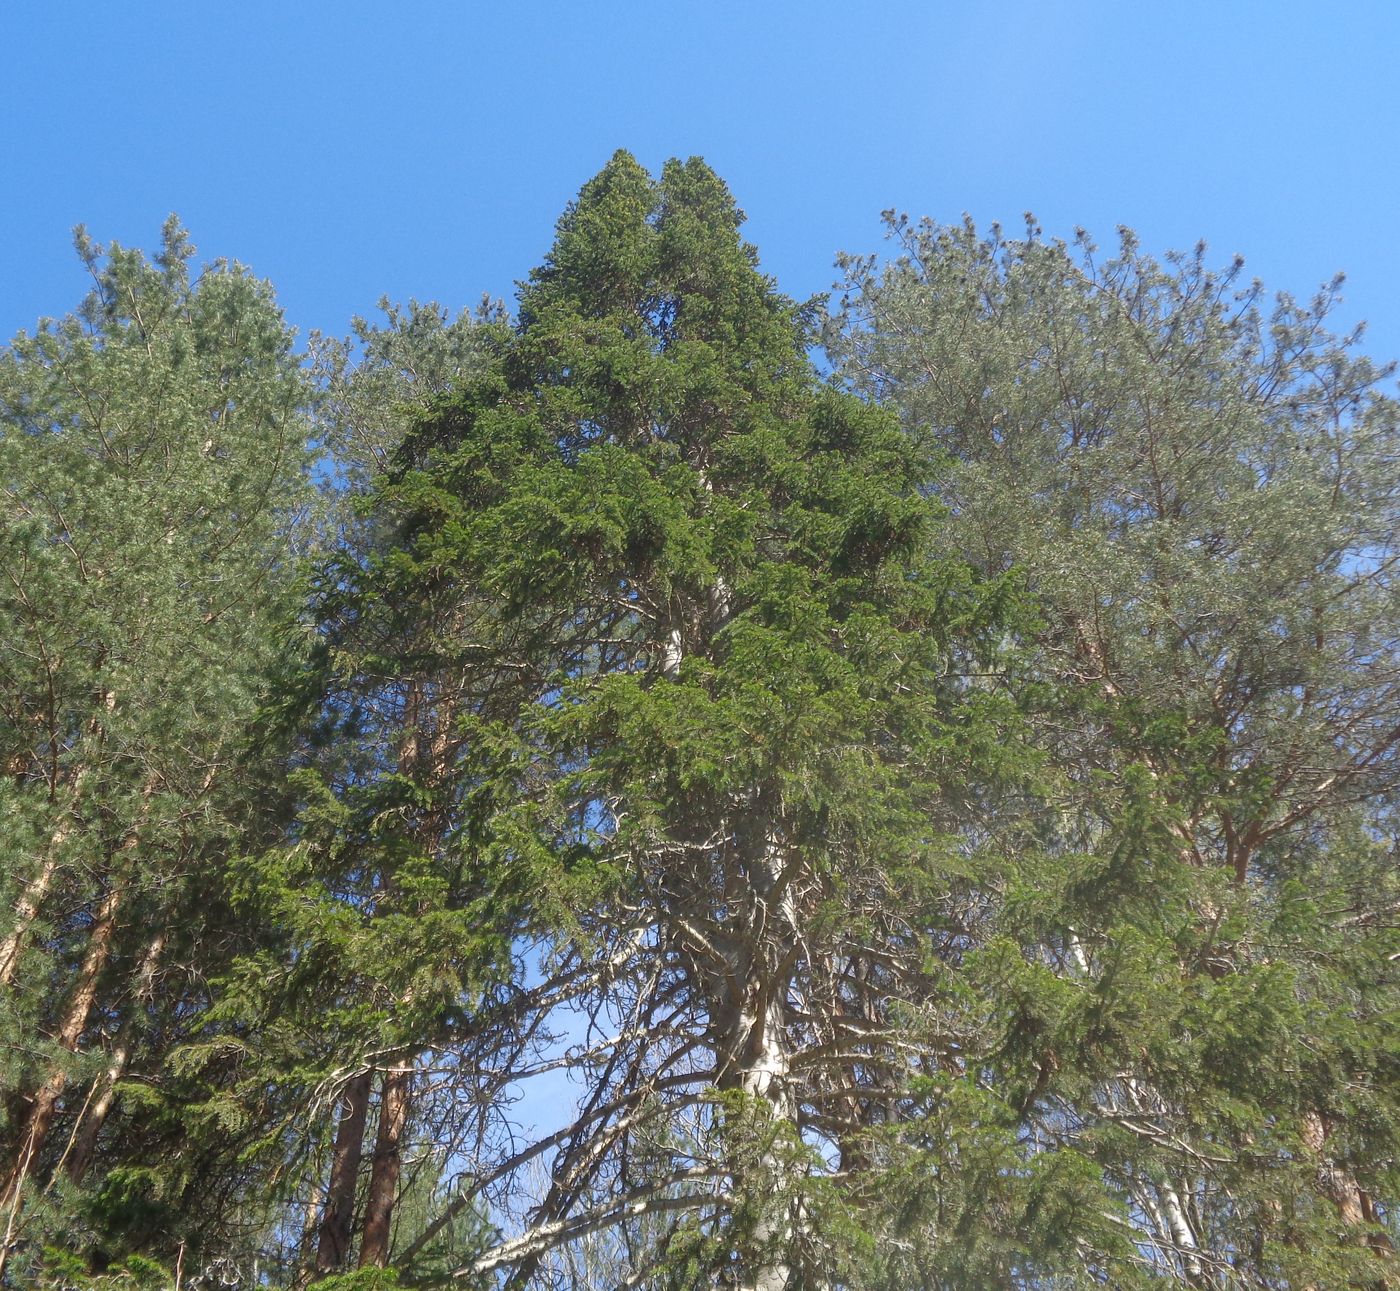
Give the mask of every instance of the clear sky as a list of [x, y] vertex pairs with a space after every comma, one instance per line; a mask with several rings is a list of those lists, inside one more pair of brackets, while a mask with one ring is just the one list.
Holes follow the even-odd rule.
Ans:
[[505, 296], [547, 249], [559, 210], [620, 145], [654, 168], [670, 155], [702, 154], [732, 185], [767, 268], [790, 295], [805, 296], [830, 286], [834, 252], [879, 250], [883, 208], [1020, 227], [1021, 212], [1033, 209], [1050, 235], [1086, 226], [1107, 244], [1125, 222], [1156, 252], [1206, 239], [1220, 264], [1238, 251], [1269, 285], [1305, 295], [1340, 268], [1349, 274], [1344, 321], [1370, 320], [1367, 348], [1378, 357], [1400, 356], [1400, 252], [1396, 133], [1400, 122], [1400, 0], [903, 0], [657, 0], [375, 1], [6, 0], [0, 29], [0, 335], [71, 308], [84, 287], [69, 232], [81, 220], [96, 237], [150, 247], [167, 212], [182, 214], [203, 256], [235, 256], [272, 280], [293, 323], [339, 332], [383, 294], [470, 305], [484, 292]]
[[1396, 140], [1400, 117], [1400, 0], [903, 0], [655, 0], [377, 1], [6, 0], [0, 26], [0, 335], [73, 307], [84, 285], [68, 242], [80, 220], [98, 237], [151, 247], [169, 210], [184, 216], [203, 257], [235, 256], [272, 280], [293, 323], [337, 332], [384, 294], [471, 305], [485, 292], [505, 296], [547, 249], [554, 220], [579, 187], [621, 145], [654, 169], [669, 155], [703, 155], [733, 187], [767, 267], [789, 294], [802, 297], [830, 286], [834, 252], [879, 250], [882, 209], [1019, 226], [1022, 212], [1033, 209], [1050, 235], [1086, 226], [1106, 244], [1126, 222], [1154, 252], [1207, 240], [1220, 264], [1239, 251], [1270, 286], [1305, 295], [1340, 268], [1349, 274], [1344, 321], [1370, 320], [1367, 348], [1378, 357], [1400, 356], [1400, 242], [1391, 223], [1400, 208]]

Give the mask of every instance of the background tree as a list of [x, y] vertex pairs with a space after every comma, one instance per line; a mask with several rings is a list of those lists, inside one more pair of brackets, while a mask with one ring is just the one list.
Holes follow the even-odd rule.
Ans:
[[[238, 895], [250, 919], [280, 930], [281, 941], [238, 964], [225, 980], [210, 1036], [183, 1056], [193, 1065], [220, 1051], [228, 1032], [257, 1033], [241, 1088], [251, 1115], [268, 1083], [281, 1091], [285, 1117], [265, 1127], [263, 1148], [277, 1175], [279, 1201], [297, 1216], [282, 1227], [290, 1277], [325, 1277], [350, 1267], [382, 1268], [391, 1258], [396, 1226], [404, 1248], [418, 1238], [419, 1215], [453, 1157], [456, 1137], [472, 1134], [472, 1110], [483, 1091], [460, 1050], [502, 1040], [503, 1019], [481, 1019], [490, 992], [497, 1006], [515, 971], [511, 950], [519, 900], [477, 867], [471, 831], [472, 753], [460, 728], [490, 706], [503, 678], [474, 667], [468, 640], [489, 610], [468, 586], [416, 581], [396, 567], [402, 512], [383, 485], [401, 438], [445, 392], [489, 363], [502, 337], [500, 311], [489, 307], [451, 319], [437, 305], [385, 306], [382, 327], [355, 320], [353, 341], [312, 340], [311, 369], [320, 386], [318, 424], [333, 467], [330, 527], [338, 548], [320, 567], [311, 605], [319, 630], [318, 661], [302, 685], [303, 716], [317, 729], [314, 750], [294, 778], [299, 818], [287, 841], [243, 861]], [[470, 1210], [417, 1246], [414, 1268], [432, 1263], [443, 1233], [461, 1241], [477, 1216]], [[446, 1050], [461, 1071], [431, 1068], [431, 1055]], [[450, 1095], [466, 1086], [463, 1108]]]
[[343, 477], [345, 497], [363, 497], [377, 479], [389, 473], [405, 436], [425, 413], [444, 400], [459, 386], [478, 376], [490, 360], [499, 333], [490, 326], [507, 322], [503, 304], [484, 297], [474, 311], [461, 310], [455, 315], [436, 302], [394, 303], [386, 297], [377, 303], [383, 321], [353, 318], [349, 335], [340, 339], [313, 332], [309, 347], [309, 371], [318, 388], [317, 422], [328, 457]]
[[172, 217], [154, 262], [119, 246], [100, 248], [79, 231], [77, 245], [94, 283], [80, 313], [19, 336], [0, 356], [0, 742], [5, 819], [0, 989], [5, 1046], [1, 1262], [19, 1250], [33, 1279], [32, 1256], [43, 1233], [76, 1239], [88, 1228], [109, 1254], [129, 1244], [158, 1255], [212, 1238], [228, 1211], [220, 1200], [228, 1181], [208, 1174], [221, 1149], [205, 1136], [177, 1157], [169, 1137], [187, 1131], [166, 1096], [160, 1063], [208, 1002], [207, 977], [256, 933], [231, 918], [224, 876], [230, 851], [279, 833], [285, 758], [275, 728], [257, 722], [295, 657], [299, 585], [286, 547], [307, 493], [307, 389], [268, 286], [222, 261], [191, 276], [192, 245]]
[[1001, 1080], [1024, 1085], [1027, 1130], [1049, 1151], [1078, 1143], [1099, 1162], [1105, 1195], [1123, 1202], [1148, 1273], [1198, 1287], [1379, 1285], [1394, 1277], [1397, 1130], [1392, 1022], [1397, 997], [1392, 812], [1400, 764], [1400, 658], [1397, 654], [1397, 402], [1380, 388], [1389, 374], [1326, 329], [1336, 282], [1306, 306], [1284, 296], [1266, 310], [1261, 287], [1206, 268], [1203, 248], [1158, 265], [1124, 231], [1117, 254], [1104, 258], [1084, 235], [1070, 248], [1031, 226], [1022, 240], [888, 217], [901, 251], [891, 262], [845, 258], [846, 296], [827, 336], [839, 373], [855, 390], [896, 405], [951, 516], [942, 537], [987, 574], [1018, 566], [1044, 608], [1035, 668], [1055, 689], [1039, 733], [1061, 778], [1032, 833], [1008, 833], [1007, 945], [988, 951], [1008, 1028]]

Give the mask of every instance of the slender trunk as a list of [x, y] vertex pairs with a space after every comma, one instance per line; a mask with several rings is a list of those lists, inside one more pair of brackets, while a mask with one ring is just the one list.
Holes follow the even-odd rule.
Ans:
[[404, 1066], [386, 1071], [382, 1080], [378, 1127], [369, 1185], [359, 1263], [360, 1267], [384, 1267], [388, 1261], [392, 1217], [402, 1165], [402, 1146], [412, 1087], [412, 1067]]
[[[385, 1071], [381, 1081], [379, 1114], [364, 1216], [358, 1267], [386, 1267], [389, 1257], [393, 1215], [401, 1172], [403, 1143], [413, 1088], [412, 1056], [402, 1058], [402, 1065]], [[437, 791], [448, 772], [452, 746], [452, 726], [457, 704], [452, 697], [443, 694], [435, 711], [429, 686], [421, 680], [412, 681], [405, 702], [405, 736], [398, 755], [398, 772], [431, 793]], [[434, 852], [446, 830], [445, 803], [435, 802], [412, 827], [413, 838], [426, 853]], [[392, 874], [385, 883], [386, 894], [397, 887]], [[402, 998], [404, 1006], [410, 1003], [411, 991]]]
[[71, 822], [67, 818], [53, 831], [41, 870], [25, 889], [16, 904], [13, 927], [0, 944], [0, 987], [10, 987], [14, 983], [18, 965], [29, 930], [36, 919], [58, 871], [61, 848], [71, 830]]
[[[33, 1173], [57, 1112], [59, 1100], [67, 1082], [67, 1071], [57, 1066], [34, 1095], [16, 1141], [15, 1153], [0, 1188], [0, 1203], [9, 1208], [9, 1227], [12, 1231], [22, 1206], [24, 1185]], [[99, 911], [73, 994], [56, 1038], [61, 1047], [75, 1053], [95, 1001], [98, 981], [109, 957], [116, 924], [116, 915], [121, 903], [121, 888], [113, 887], [105, 897]], [[7, 1252], [0, 1251], [0, 1272]]]
[[[143, 786], [140, 812], [111, 858], [109, 868], [113, 882], [97, 909], [88, 945], [67, 1011], [56, 1038], [61, 1047], [76, 1054], [96, 997], [98, 981], [108, 961], [116, 928], [116, 917], [124, 897], [126, 864], [120, 859], [136, 849], [149, 813], [151, 799], [159, 783], [159, 776], [153, 773]], [[0, 1198], [15, 1199], [22, 1183], [45, 1141], [57, 1109], [58, 1100], [67, 1082], [67, 1072], [57, 1067], [34, 1096], [15, 1157], [0, 1192]]]
[[93, 1157], [98, 1138], [115, 1101], [115, 1087], [125, 1072], [130, 1053], [132, 1024], [129, 1018], [121, 1026], [111, 1048], [107, 1066], [95, 1081], [87, 1105], [78, 1122], [64, 1168], [70, 1180], [81, 1185]]
[[24, 891], [16, 905], [13, 928], [0, 944], [0, 986], [13, 986], [16, 970], [27, 932], [36, 917], [58, 869], [57, 847], [62, 842], [62, 831], [56, 831], [50, 851], [40, 872]]
[[[13, 985], [25, 941], [58, 872], [62, 848], [72, 831], [73, 814], [83, 797], [84, 787], [91, 770], [91, 763], [86, 761], [61, 772], [56, 765], [49, 784], [50, 802], [63, 798], [62, 815], [51, 834], [40, 871], [24, 890], [16, 904], [14, 925], [0, 943], [0, 988]], [[98, 693], [103, 713], [96, 715], [87, 724], [84, 758], [103, 744], [105, 736], [104, 714], [112, 713], [116, 704], [115, 692], [105, 689]], [[153, 776], [143, 794], [143, 808], [155, 786]], [[66, 794], [60, 795], [60, 788], [65, 786]]]
[[[122, 867], [116, 859], [136, 848], [159, 777], [153, 773], [143, 788], [140, 814], [111, 859], [112, 885], [97, 908], [85, 955], [64, 1017], [55, 1038], [62, 1049], [76, 1054], [96, 999], [98, 983], [110, 957], [125, 890]], [[24, 1191], [49, 1136], [68, 1077], [62, 1066], [55, 1067], [33, 1097], [15, 1141], [15, 1150], [0, 1186], [0, 1204], [7, 1208], [5, 1235], [0, 1250], [0, 1282], [3, 1278], [24, 1202]], [[71, 812], [79, 800], [87, 773], [86, 766], [73, 777], [65, 817], [52, 834], [43, 880], [45, 893], [56, 871], [59, 851], [71, 827]], [[7, 969], [12, 975], [18, 962], [24, 937], [37, 913], [43, 894], [35, 895], [33, 885], [19, 909], [33, 908], [32, 916], [21, 920], [5, 944]], [[110, 712], [116, 703], [113, 693], [103, 692], [103, 706]], [[102, 726], [95, 718], [89, 731], [100, 739]]]
[[348, 1258], [352, 1235], [356, 1194], [371, 1087], [371, 1072], [367, 1070], [351, 1078], [342, 1095], [330, 1176], [321, 1216], [315, 1268], [318, 1275], [331, 1273], [342, 1267]]
[[1315, 1111], [1304, 1113], [1302, 1125], [1302, 1140], [1318, 1159], [1317, 1175], [1320, 1190], [1334, 1205], [1346, 1228], [1371, 1231], [1357, 1234], [1357, 1240], [1366, 1244], [1381, 1258], [1391, 1258], [1395, 1250], [1385, 1233], [1377, 1227], [1374, 1201], [1347, 1169], [1328, 1154], [1327, 1145], [1334, 1127], [1324, 1115]]
[[[73, 829], [73, 813], [81, 800], [89, 769], [83, 768], [73, 776], [62, 818], [51, 834], [40, 871], [28, 885], [16, 904], [14, 925], [0, 944], [0, 988], [13, 985], [26, 938], [58, 873], [62, 849]], [[143, 785], [138, 817], [118, 848], [118, 856], [135, 848], [149, 814], [151, 800], [160, 783], [160, 776], [153, 772]]]
[[[308, 1200], [304, 1211], [300, 1237], [297, 1249], [304, 1255], [311, 1252], [316, 1244], [324, 1208], [325, 1197], [321, 1190], [317, 1189]], [[312, 1264], [303, 1264], [298, 1270], [293, 1282], [294, 1291], [303, 1291], [318, 1274]]]
[[137, 975], [137, 983], [131, 1008], [119, 1029], [110, 1051], [108, 1064], [95, 1083], [87, 1108], [76, 1127], [66, 1167], [69, 1178], [75, 1183], [81, 1183], [93, 1156], [98, 1138], [116, 1099], [116, 1085], [125, 1073], [141, 1008], [153, 997], [155, 975], [166, 943], [166, 932], [162, 928], [149, 943]]

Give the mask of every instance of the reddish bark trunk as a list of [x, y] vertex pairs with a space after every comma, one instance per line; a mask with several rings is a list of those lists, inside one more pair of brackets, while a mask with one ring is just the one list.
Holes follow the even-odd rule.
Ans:
[[[52, 832], [40, 872], [28, 885], [16, 904], [14, 926], [0, 944], [0, 987], [12, 986], [28, 931], [37, 917], [58, 870], [62, 846], [72, 831], [73, 813], [82, 800], [91, 765], [84, 763], [62, 771], [55, 766], [49, 785], [50, 802], [57, 802], [63, 795], [62, 817]], [[88, 721], [86, 732], [90, 745], [101, 746], [106, 732], [101, 714]], [[100, 692], [101, 706], [107, 714], [114, 710], [117, 698], [111, 690]], [[142, 817], [158, 780], [153, 775], [142, 794]]]
[[[68, 1052], [76, 1052], [96, 998], [98, 981], [109, 957], [116, 926], [116, 915], [121, 905], [121, 888], [113, 887], [105, 896], [98, 911], [81, 969], [56, 1039]], [[16, 1149], [0, 1191], [0, 1199], [13, 1207], [18, 1204], [20, 1191], [43, 1147], [56, 1114], [59, 1099], [67, 1083], [67, 1073], [60, 1067], [52, 1072], [32, 1098], [29, 1112], [18, 1137]]]
[[15, 906], [13, 928], [0, 944], [0, 986], [7, 987], [13, 985], [19, 960], [28, 931], [36, 918], [58, 869], [58, 851], [67, 832], [65, 825], [56, 830], [52, 838], [49, 853], [39, 873], [24, 890]]
[[412, 1069], [406, 1066], [385, 1072], [382, 1082], [379, 1121], [370, 1180], [359, 1263], [360, 1267], [384, 1267], [388, 1262], [392, 1216], [397, 1194], [402, 1162], [402, 1142], [407, 1119], [412, 1083]]
[[1317, 1157], [1319, 1189], [1334, 1205], [1344, 1225], [1351, 1228], [1372, 1230], [1358, 1237], [1379, 1256], [1386, 1258], [1393, 1256], [1394, 1249], [1387, 1236], [1376, 1225], [1377, 1217], [1373, 1199], [1348, 1170], [1328, 1154], [1327, 1145], [1334, 1127], [1324, 1115], [1311, 1110], [1303, 1116], [1302, 1139]]
[[348, 1256], [352, 1237], [355, 1200], [371, 1086], [371, 1072], [365, 1071], [355, 1076], [348, 1082], [342, 1095], [328, 1188], [321, 1215], [315, 1269], [318, 1275], [333, 1272], [343, 1266]]
[[115, 1087], [124, 1074], [130, 1057], [133, 1035], [140, 1009], [152, 997], [155, 977], [166, 942], [165, 930], [161, 930], [149, 943], [137, 975], [137, 984], [131, 1009], [123, 1022], [113, 1043], [107, 1066], [95, 1084], [87, 1106], [76, 1128], [66, 1166], [69, 1179], [79, 1184], [85, 1175], [105, 1121], [115, 1102]]

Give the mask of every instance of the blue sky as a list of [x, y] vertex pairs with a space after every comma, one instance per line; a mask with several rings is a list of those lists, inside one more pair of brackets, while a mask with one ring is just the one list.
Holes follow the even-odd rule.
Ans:
[[272, 280], [293, 323], [337, 332], [384, 294], [471, 304], [484, 292], [505, 296], [547, 249], [558, 211], [620, 145], [654, 168], [670, 155], [702, 154], [732, 185], [767, 268], [793, 296], [829, 287], [834, 252], [879, 250], [881, 209], [1017, 226], [1031, 208], [1051, 235], [1086, 226], [1105, 242], [1126, 222], [1156, 251], [1207, 240], [1220, 264], [1239, 251], [1268, 285], [1306, 295], [1339, 268], [1349, 274], [1342, 322], [1370, 319], [1367, 348], [1379, 358], [1400, 355], [1400, 244], [1390, 223], [1399, 205], [1395, 142], [1400, 119], [1400, 3], [1395, 0], [1011, 0], [995, 5], [943, 0], [556, 2], [242, 0], [235, 4], [8, 0], [0, 24], [0, 335], [73, 307], [84, 287], [68, 232], [80, 220], [98, 237], [150, 247], [167, 211], [183, 215], [203, 256], [235, 256]]

